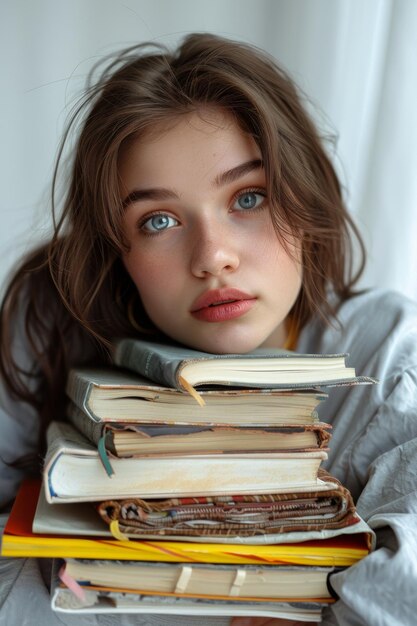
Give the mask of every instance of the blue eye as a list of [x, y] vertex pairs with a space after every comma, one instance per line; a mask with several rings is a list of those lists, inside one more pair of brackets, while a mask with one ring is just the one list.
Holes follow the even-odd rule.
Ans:
[[238, 209], [247, 210], [258, 208], [262, 204], [265, 199], [264, 195], [260, 193], [250, 191], [247, 191], [238, 196], [232, 208]]
[[163, 231], [168, 229], [174, 226], [178, 225], [178, 221], [174, 218], [168, 215], [164, 214], [155, 214], [142, 223], [140, 227], [144, 230], [150, 233], [155, 233]]

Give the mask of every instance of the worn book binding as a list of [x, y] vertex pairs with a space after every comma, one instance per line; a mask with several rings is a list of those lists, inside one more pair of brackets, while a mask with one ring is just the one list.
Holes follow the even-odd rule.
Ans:
[[100, 440], [104, 438], [105, 449], [110, 456], [122, 457], [173, 454], [187, 454], [242, 451], [281, 451], [288, 450], [309, 451], [328, 448], [331, 426], [318, 421], [304, 426], [270, 426], [266, 427], [210, 425], [148, 424], [129, 422], [92, 422], [85, 413], [73, 404], [68, 407], [68, 417], [71, 423], [95, 445], [99, 445]]
[[234, 385], [252, 387], [280, 387], [291, 388], [340, 384], [370, 383], [374, 380], [364, 377], [356, 377], [354, 368], [346, 367], [345, 359], [347, 355], [343, 354], [332, 355], [302, 354], [284, 350], [260, 349], [244, 354], [214, 354], [197, 351], [175, 344], [164, 344], [125, 337], [114, 343], [113, 358], [117, 365], [130, 369], [160, 384], [189, 392], [191, 387], [202, 385]]
[[317, 421], [316, 408], [328, 396], [325, 392], [314, 389], [281, 390], [266, 388], [262, 389], [244, 388], [215, 388], [199, 390], [199, 394], [204, 402], [204, 411], [190, 395], [169, 387], [159, 385], [137, 374], [132, 374], [116, 368], [77, 368], [70, 371], [66, 388], [66, 392], [72, 403], [71, 412], [77, 407], [89, 418], [87, 427], [93, 432], [97, 428], [96, 424], [111, 422], [168, 424], [253, 425], [259, 426], [284, 425], [303, 425]]

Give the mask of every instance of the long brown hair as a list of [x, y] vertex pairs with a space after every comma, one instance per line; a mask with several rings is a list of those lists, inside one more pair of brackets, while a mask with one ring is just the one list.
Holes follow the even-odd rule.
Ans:
[[[80, 130], [74, 153], [68, 189], [59, 218], [54, 218], [55, 229], [51, 241], [36, 251], [22, 264], [9, 285], [1, 311], [1, 347], [0, 368], [6, 387], [13, 396], [35, 406], [44, 425], [63, 410], [64, 383], [68, 368], [76, 357], [72, 355], [73, 345], [86, 345], [85, 354], [99, 362], [106, 361], [109, 342], [113, 336], [137, 333], [152, 326], [146, 318], [137, 293], [120, 260], [127, 247], [122, 228], [123, 209], [118, 177], [118, 159], [121, 147], [128, 141], [152, 130], [158, 124], [206, 105], [214, 105], [230, 112], [243, 130], [253, 136], [261, 151], [266, 174], [272, 217], [279, 237], [285, 238], [286, 228], [302, 238], [303, 260], [303, 285], [292, 314], [300, 329], [316, 312], [328, 321], [335, 319], [336, 311], [328, 301], [329, 290], [335, 293], [340, 301], [350, 296], [363, 267], [364, 253], [360, 237], [343, 203], [340, 184], [315, 127], [306, 112], [299, 93], [289, 76], [267, 55], [254, 47], [208, 34], [188, 35], [174, 53], [159, 44], [142, 44], [125, 50], [103, 68], [95, 67], [91, 76], [96, 77], [72, 117], [62, 143], [53, 181], [53, 196], [65, 146], [70, 133], [79, 124]], [[16, 318], [21, 317], [30, 360], [36, 365], [28, 369], [16, 362], [12, 349], [13, 329]], [[352, 234], [359, 243], [355, 271]]]

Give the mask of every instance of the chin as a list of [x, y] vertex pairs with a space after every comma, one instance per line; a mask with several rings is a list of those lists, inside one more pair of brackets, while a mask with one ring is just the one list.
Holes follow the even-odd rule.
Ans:
[[262, 339], [250, 338], [246, 336], [242, 337], [225, 337], [220, 333], [217, 335], [206, 337], [202, 336], [198, 337], [186, 337], [176, 340], [194, 349], [210, 353], [219, 354], [244, 354], [258, 348], [262, 343]]

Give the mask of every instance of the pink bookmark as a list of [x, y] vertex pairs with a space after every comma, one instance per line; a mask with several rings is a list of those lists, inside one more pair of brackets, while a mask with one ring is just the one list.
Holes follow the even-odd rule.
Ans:
[[87, 601], [86, 600], [85, 592], [81, 585], [71, 576], [70, 576], [66, 570], [66, 564], [64, 564], [58, 572], [58, 576], [63, 583], [72, 591], [77, 598], [83, 602]]

